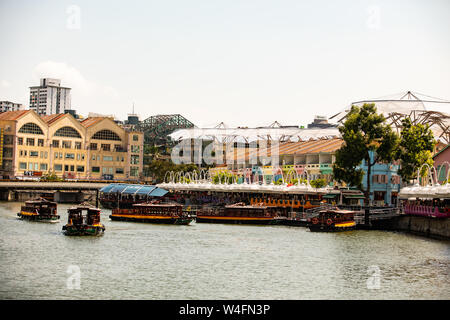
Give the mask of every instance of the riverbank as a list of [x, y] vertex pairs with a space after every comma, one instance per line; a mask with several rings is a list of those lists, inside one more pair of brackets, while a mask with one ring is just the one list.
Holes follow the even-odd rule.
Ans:
[[389, 229], [392, 230], [402, 231], [417, 235], [429, 237], [434, 239], [443, 240], [450, 240], [450, 218], [443, 218], [425, 217], [406, 215], [408, 216], [400, 216], [393, 219], [390, 223], [391, 225]]

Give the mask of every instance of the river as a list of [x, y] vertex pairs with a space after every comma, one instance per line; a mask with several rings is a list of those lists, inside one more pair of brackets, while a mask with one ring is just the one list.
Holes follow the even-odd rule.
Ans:
[[54, 224], [23, 221], [16, 217], [22, 203], [12, 202], [0, 202], [0, 299], [450, 299], [450, 243], [397, 232], [359, 230], [337, 233], [313, 233], [303, 227], [229, 225], [192, 223], [188, 226], [162, 225], [109, 221], [110, 210], [102, 209], [102, 221], [107, 229], [102, 237], [65, 237], [61, 230], [67, 219], [67, 205], [57, 205], [62, 221]]

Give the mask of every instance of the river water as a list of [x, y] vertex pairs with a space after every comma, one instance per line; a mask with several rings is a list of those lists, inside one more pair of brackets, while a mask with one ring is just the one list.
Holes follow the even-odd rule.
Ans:
[[188, 226], [158, 225], [109, 221], [110, 210], [102, 209], [102, 221], [107, 229], [102, 237], [69, 237], [62, 234], [61, 230], [67, 219], [67, 205], [58, 205], [61, 222], [52, 224], [22, 221], [16, 216], [22, 203], [0, 202], [0, 299], [450, 299], [450, 243], [402, 233], [362, 230], [337, 233], [313, 233], [303, 227], [202, 224], [193, 223]]

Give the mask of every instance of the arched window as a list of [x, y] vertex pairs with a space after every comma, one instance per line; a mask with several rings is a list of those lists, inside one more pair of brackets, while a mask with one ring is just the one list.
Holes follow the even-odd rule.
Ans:
[[91, 139], [104, 140], [108, 140], [121, 141], [121, 139], [117, 134], [110, 130], [104, 129], [106, 130], [101, 130], [97, 132], [93, 135]]
[[71, 127], [67, 126], [66, 126], [59, 129], [55, 132], [54, 136], [66, 137], [81, 138], [81, 136], [78, 131]]
[[42, 130], [39, 126], [34, 123], [26, 123], [20, 128], [18, 132], [21, 133], [35, 134], [42, 135], [44, 134]]

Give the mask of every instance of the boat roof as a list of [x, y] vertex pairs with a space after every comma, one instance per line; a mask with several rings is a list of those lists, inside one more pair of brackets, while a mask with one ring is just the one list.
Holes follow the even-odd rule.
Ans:
[[138, 207], [182, 207], [182, 205], [181, 204], [173, 203], [141, 203], [137, 204], [133, 204], [133, 206]]
[[94, 206], [88, 205], [76, 205], [78, 206], [73, 206], [68, 209], [69, 210], [91, 210], [100, 211], [102, 210]]
[[40, 204], [44, 203], [49, 204], [56, 204], [54, 205], [58, 204], [56, 202], [50, 201], [46, 199], [40, 198], [42, 199], [37, 199], [25, 201], [26, 204]]
[[251, 209], [265, 209], [269, 208], [266, 206], [262, 206], [248, 205], [238, 205], [234, 204], [232, 205], [228, 205], [224, 207], [227, 208], [234, 208]]
[[320, 211], [320, 213], [338, 213], [343, 214], [354, 213], [354, 211], [349, 210], [333, 209], [328, 209]]
[[129, 184], [117, 183], [112, 183], [100, 189], [99, 191], [105, 193], [117, 193], [135, 195], [143, 195], [157, 197], [161, 197], [168, 193], [168, 191], [164, 189], [158, 187], [154, 185]]

